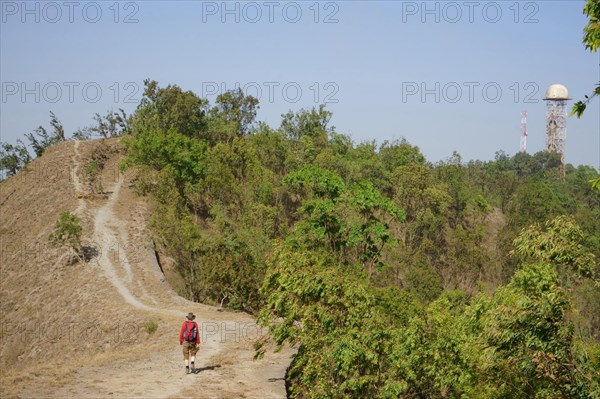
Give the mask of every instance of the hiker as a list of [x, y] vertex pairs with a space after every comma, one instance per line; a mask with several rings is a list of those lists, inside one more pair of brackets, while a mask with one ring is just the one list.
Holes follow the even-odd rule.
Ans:
[[183, 348], [183, 352], [186, 374], [190, 374], [190, 361], [191, 363], [191, 372], [195, 374], [195, 356], [197, 352], [200, 341], [198, 324], [194, 320], [196, 316], [191, 311], [186, 317], [187, 320], [183, 322], [180, 332], [179, 338], [180, 344]]

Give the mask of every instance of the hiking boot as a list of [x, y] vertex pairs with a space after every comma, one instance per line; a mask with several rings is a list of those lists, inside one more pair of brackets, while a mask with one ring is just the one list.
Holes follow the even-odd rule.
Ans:
[[191, 372], [194, 373], [195, 373], [195, 369], [196, 371], [194, 363], [191, 363]]
[[190, 370], [189, 366], [186, 366], [186, 374], [190, 374]]

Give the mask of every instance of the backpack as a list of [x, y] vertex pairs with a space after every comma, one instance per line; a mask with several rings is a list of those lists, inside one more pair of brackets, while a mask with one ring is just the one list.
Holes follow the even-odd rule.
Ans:
[[195, 342], [196, 340], [198, 331], [197, 330], [197, 326], [195, 322], [190, 321], [186, 321], [185, 324], [185, 329], [183, 335], [183, 339], [186, 341], [191, 342]]

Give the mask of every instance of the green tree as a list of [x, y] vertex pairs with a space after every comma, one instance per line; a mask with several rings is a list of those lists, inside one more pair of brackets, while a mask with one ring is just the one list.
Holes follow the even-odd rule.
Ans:
[[180, 133], [175, 129], [165, 132], [158, 131], [153, 128], [148, 128], [131, 137], [127, 137], [123, 141], [129, 151], [123, 163], [123, 167], [139, 165], [144, 165], [157, 172], [168, 173], [173, 176], [174, 183], [182, 194], [187, 186], [195, 183], [204, 176], [206, 144], [202, 141], [194, 139]]
[[277, 131], [270, 128], [265, 122], [259, 124], [257, 131], [251, 137], [253, 144], [253, 146], [262, 165], [263, 165], [277, 175], [281, 177], [286, 174], [286, 161], [289, 155], [289, 148], [288, 144], [282, 135]]
[[301, 218], [297, 224], [293, 240], [300, 245], [305, 245], [309, 248], [325, 248], [338, 256], [339, 260], [346, 264], [360, 264], [368, 273], [370, 279], [376, 268], [382, 266], [380, 259], [382, 248], [392, 240], [390, 225], [393, 221], [402, 221], [404, 217], [403, 211], [394, 205], [391, 200], [384, 196], [368, 181], [362, 181], [346, 186], [339, 175], [313, 166], [308, 166], [285, 177], [283, 182], [297, 197], [292, 199], [301, 204], [299, 209]]
[[435, 166], [435, 170], [438, 179], [448, 187], [448, 193], [451, 199], [448, 207], [450, 227], [455, 227], [465, 215], [465, 211], [467, 207], [469, 196], [470, 194], [466, 182], [467, 174], [467, 170], [462, 161], [462, 157], [455, 150], [451, 157]]
[[544, 227], [534, 225], [524, 230], [515, 241], [515, 251], [526, 260], [521, 269], [516, 272], [510, 283], [496, 292], [491, 302], [481, 301], [473, 310], [478, 309], [477, 314], [481, 315], [482, 355], [482, 377], [489, 397], [590, 398], [599, 393], [597, 372], [592, 369], [585, 352], [575, 340], [573, 326], [568, 317], [571, 304], [568, 293], [561, 286], [557, 268], [568, 269], [580, 276], [591, 277], [595, 261], [593, 255], [582, 248], [583, 233], [571, 218], [560, 216], [546, 222]]
[[508, 286], [499, 290], [495, 295], [491, 310], [485, 316], [483, 336], [485, 339], [485, 356], [490, 356], [489, 360], [484, 363], [484, 380], [487, 380], [488, 390], [492, 392], [491, 397], [537, 397], [560, 398], [590, 398], [589, 370], [580, 360], [582, 354], [578, 354], [577, 346], [574, 341], [572, 324], [567, 321], [567, 314], [570, 304], [564, 290], [560, 289], [558, 275], [551, 265], [544, 263], [528, 264], [517, 272]]
[[261, 313], [261, 321], [269, 326], [276, 342], [280, 347], [287, 342], [293, 345], [299, 344], [299, 349], [288, 372], [290, 397], [295, 398], [392, 398], [405, 391], [407, 384], [391, 365], [392, 337], [400, 326], [416, 313], [416, 305], [410, 296], [391, 290], [375, 292], [369, 289], [362, 277], [351, 271], [343, 271], [327, 253], [295, 250], [289, 247], [278, 248], [269, 269], [261, 292], [267, 297], [267, 302]]
[[282, 121], [278, 131], [288, 140], [291, 154], [288, 158], [288, 169], [294, 170], [308, 164], [312, 164], [320, 153], [325, 149], [328, 143], [328, 135], [336, 129], [329, 125], [332, 115], [332, 113], [326, 110], [324, 105], [320, 105], [318, 109], [314, 108], [307, 110], [303, 109], [295, 113], [290, 111], [282, 116]]
[[178, 85], [169, 85], [164, 88], [160, 88], [157, 82], [148, 79], [144, 81], [145, 86], [144, 95], [131, 121], [133, 134], [138, 134], [145, 131], [150, 130], [164, 134], [171, 132], [177, 133], [187, 137], [203, 137], [207, 125], [206, 116], [207, 101], [200, 98], [191, 91], [183, 91]]
[[282, 116], [282, 120], [280, 128], [285, 137], [291, 140], [299, 140], [304, 136], [308, 136], [312, 138], [317, 138], [334, 130], [334, 128], [329, 126], [330, 121], [332, 117], [332, 113], [326, 110], [324, 105], [320, 105], [318, 109], [313, 107], [311, 110], [305, 110], [303, 109], [296, 113], [290, 111]]
[[517, 253], [558, 267], [568, 267], [580, 277], [594, 278], [595, 269], [595, 257], [582, 244], [584, 240], [585, 234], [572, 218], [567, 216], [558, 216], [545, 222], [543, 228], [538, 224], [534, 224], [523, 230], [514, 242]]
[[466, 296], [461, 292], [447, 291], [425, 308], [423, 312], [412, 317], [404, 330], [397, 335], [390, 355], [392, 359], [393, 374], [404, 377], [406, 388], [402, 395], [382, 397], [431, 398], [478, 398], [482, 394], [474, 388], [477, 377], [477, 367], [474, 346], [475, 341], [465, 317]]
[[507, 211], [510, 216], [510, 223], [519, 228], [521, 228], [535, 222], [543, 222], [545, 219], [556, 216], [562, 212], [560, 199], [556, 190], [554, 190], [550, 183], [544, 180], [538, 180], [519, 185], [511, 199]]
[[372, 277], [376, 267], [380, 268], [384, 265], [381, 261], [381, 253], [385, 245], [393, 240], [390, 229], [390, 224], [395, 221], [402, 222], [405, 218], [403, 210], [394, 205], [392, 201], [383, 195], [369, 181], [362, 181], [351, 185], [349, 203], [357, 209], [359, 217], [357, 223], [349, 228], [350, 232], [348, 244], [355, 247], [357, 251], [357, 257], [368, 273], [368, 281]]
[[388, 171], [394, 171], [397, 167], [409, 164], [424, 164], [426, 160], [420, 151], [418, 147], [410, 145], [405, 138], [391, 142], [386, 141], [380, 146], [379, 151], [382, 161]]
[[228, 123], [233, 123], [235, 136], [242, 136], [249, 133], [255, 120], [257, 111], [259, 107], [259, 100], [251, 96], [246, 96], [240, 87], [236, 90], [228, 91], [219, 95], [216, 100], [216, 106], [213, 110], [212, 114], [223, 119]]
[[[583, 31], [584, 32], [583, 43], [586, 49], [590, 50], [592, 52], [596, 52], [600, 46], [600, 0], [586, 0], [586, 3], [583, 9], [583, 13], [589, 18], [588, 22]], [[578, 119], [583, 114], [587, 106], [592, 100], [595, 97], [600, 95], [600, 83], [598, 83], [590, 96], [585, 95], [585, 100], [579, 101], [574, 104], [570, 115], [577, 115]]]
[[21, 140], [17, 140], [17, 144], [13, 145], [4, 142], [0, 143], [0, 170], [4, 171], [3, 176], [8, 177], [14, 175], [22, 168], [31, 161], [31, 157], [26, 147]]
[[88, 140], [94, 137], [108, 138], [122, 136], [120, 135], [131, 133], [130, 125], [131, 117], [127, 116], [123, 109], [119, 109], [119, 112], [109, 110], [105, 116], [96, 113], [93, 118], [96, 123], [95, 125], [79, 129], [73, 134], [73, 138], [77, 140]]
[[49, 133], [44, 127], [40, 126], [32, 132], [24, 135], [29, 141], [31, 146], [38, 157], [42, 155], [45, 149], [50, 146], [65, 140], [65, 133], [62, 125], [53, 112], [50, 112], [50, 124], [53, 129], [53, 131]]
[[[383, 158], [377, 150], [377, 144], [374, 140], [363, 142], [357, 145], [348, 152], [344, 158], [346, 162], [346, 169], [349, 171], [345, 177], [349, 182], [358, 182], [364, 180], [371, 182], [379, 190], [386, 196], [391, 197], [393, 183], [390, 177], [390, 173], [383, 161]], [[391, 159], [394, 150], [390, 149], [385, 149], [389, 162], [393, 163]]]

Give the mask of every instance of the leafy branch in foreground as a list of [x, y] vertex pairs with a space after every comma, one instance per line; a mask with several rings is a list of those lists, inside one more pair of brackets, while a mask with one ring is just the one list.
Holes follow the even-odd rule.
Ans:
[[588, 105], [594, 97], [600, 95], [600, 84], [598, 84], [595, 89], [591, 95], [592, 96], [585, 95], [585, 100], [583, 100], [579, 101], [574, 104], [570, 113], [570, 116], [576, 115], [579, 119], [581, 117]]
[[[588, 23], [583, 30], [584, 34], [583, 43], [586, 49], [590, 50], [592, 52], [596, 52], [600, 46], [600, 0], [587, 0], [587, 2], [583, 9], [583, 13], [589, 17]], [[598, 83], [591, 96], [585, 95], [585, 101], [579, 101], [574, 104], [570, 116], [575, 115], [580, 118], [587, 106], [594, 97], [600, 95], [600, 83]]]

